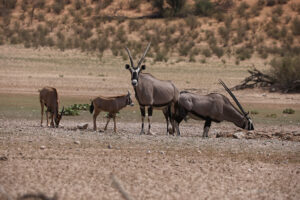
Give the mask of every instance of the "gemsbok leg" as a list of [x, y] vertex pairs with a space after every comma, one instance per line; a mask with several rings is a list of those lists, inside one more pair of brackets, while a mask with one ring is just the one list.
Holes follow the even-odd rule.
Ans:
[[140, 134], [145, 134], [144, 128], [144, 124], [145, 112], [145, 107], [140, 106], [142, 107], [140, 107], [141, 115], [142, 125], [141, 129]]
[[42, 126], [43, 122], [44, 106], [44, 105], [42, 101], [40, 101], [41, 109], [41, 122], [40, 126]]
[[151, 135], [155, 135], [151, 130], [151, 121], [153, 112], [153, 108], [154, 107], [150, 106], [148, 108], [148, 133], [146, 134]]
[[208, 133], [211, 125], [211, 121], [212, 120], [208, 119], [205, 121], [203, 133], [203, 138], [206, 137], [208, 137]]
[[113, 114], [114, 127], [114, 131], [116, 134], [116, 114]]
[[93, 130], [96, 131], [97, 129], [96, 121], [98, 114], [99, 116], [100, 111], [96, 109], [94, 110], [93, 119], [93, 126], [94, 124]]

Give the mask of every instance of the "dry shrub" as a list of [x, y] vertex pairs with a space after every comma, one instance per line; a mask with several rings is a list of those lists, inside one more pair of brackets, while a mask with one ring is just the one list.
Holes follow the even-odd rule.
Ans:
[[193, 30], [197, 28], [199, 24], [196, 16], [190, 15], [189, 16], [185, 18], [185, 21], [186, 25], [191, 29], [189, 30]]
[[284, 89], [288, 90], [295, 89], [296, 85], [296, 81], [298, 81], [298, 87], [300, 84], [299, 85], [300, 75], [300, 64], [299, 66], [300, 61], [300, 57], [298, 56], [292, 56], [294, 57], [288, 56], [283, 56], [285, 57], [278, 58], [274, 58], [271, 62], [271, 73], [275, 79], [282, 89]]
[[292, 31], [294, 35], [300, 35], [300, 19], [297, 17], [293, 19], [291, 26]]
[[245, 14], [247, 13], [245, 13], [248, 8], [250, 7], [249, 4], [248, 4], [245, 2], [241, 2], [239, 6], [237, 7], [236, 11], [239, 16], [244, 17], [245, 17]]

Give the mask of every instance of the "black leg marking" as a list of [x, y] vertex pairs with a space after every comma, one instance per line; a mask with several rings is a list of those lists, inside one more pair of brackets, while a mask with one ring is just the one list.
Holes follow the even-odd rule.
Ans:
[[148, 108], [148, 116], [150, 116], [151, 117], [153, 113], [153, 108], [154, 107], [150, 106]]
[[208, 133], [211, 125], [211, 119], [206, 119], [204, 126], [203, 137], [208, 137]]
[[140, 109], [142, 117], [145, 117], [145, 107], [140, 107]]

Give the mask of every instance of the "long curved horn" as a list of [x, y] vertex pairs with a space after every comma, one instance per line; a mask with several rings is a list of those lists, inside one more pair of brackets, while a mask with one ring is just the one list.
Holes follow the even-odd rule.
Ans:
[[131, 66], [132, 67], [134, 68], [134, 65], [132, 57], [130, 52], [128, 48], [126, 46], [125, 48], [128, 54], [130, 60]]
[[249, 114], [247, 113], [246, 113], [241, 105], [237, 99], [231, 91], [220, 78], [219, 80], [220, 84], [221, 84], [233, 99], [243, 114], [246, 116]]
[[137, 67], [137, 68], [140, 67], [140, 66], [142, 63], [150, 47], [151, 43], [150, 41], [143, 55], [139, 61]]

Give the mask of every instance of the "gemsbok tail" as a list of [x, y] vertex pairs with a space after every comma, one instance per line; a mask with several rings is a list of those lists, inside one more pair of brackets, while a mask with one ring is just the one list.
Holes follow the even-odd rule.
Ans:
[[94, 109], [93, 101], [92, 101], [90, 106], [90, 110], [89, 108], [91, 115], [93, 113]]

